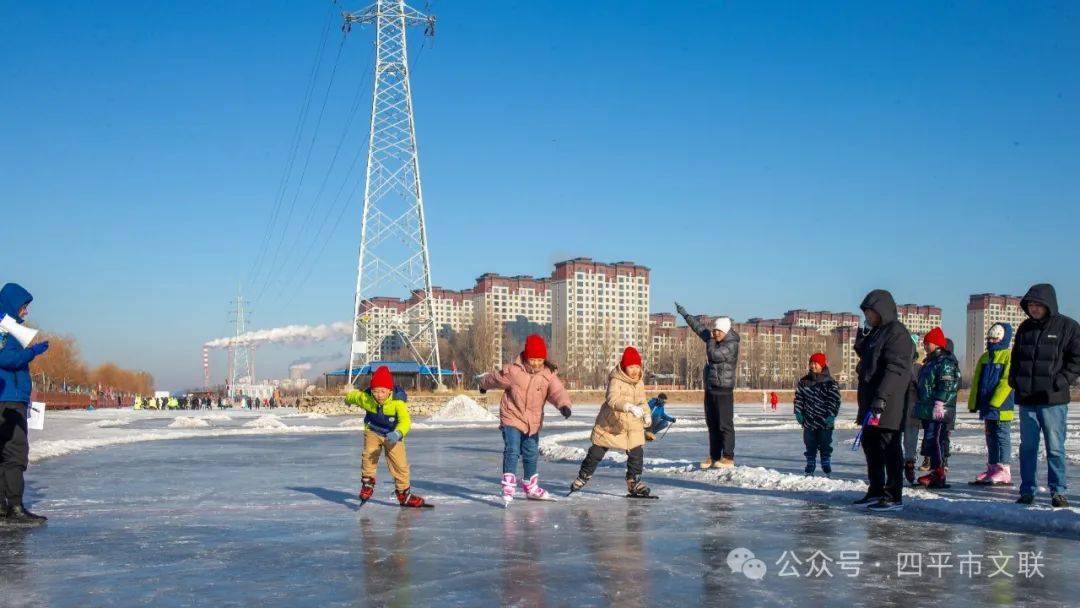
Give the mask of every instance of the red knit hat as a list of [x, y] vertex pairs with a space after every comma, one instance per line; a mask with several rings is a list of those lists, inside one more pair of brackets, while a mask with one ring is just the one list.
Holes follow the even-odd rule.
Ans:
[[816, 363], [822, 367], [827, 367], [827, 358], [825, 354], [820, 352], [812, 354], [808, 362], [812, 363]]
[[547, 348], [544, 339], [539, 334], [531, 334], [526, 339], [523, 353], [524, 359], [547, 359]]
[[384, 365], [377, 368], [372, 376], [370, 383], [370, 389], [383, 388], [393, 390], [394, 384], [392, 375], [388, 367]]
[[638, 351], [634, 347], [630, 346], [625, 349], [620, 362], [620, 368], [624, 371], [629, 367], [634, 365], [641, 366], [642, 364], [642, 360]]
[[945, 335], [940, 327], [934, 327], [924, 336], [923, 341], [926, 343], [933, 344], [941, 348], [947, 348], [947, 340]]

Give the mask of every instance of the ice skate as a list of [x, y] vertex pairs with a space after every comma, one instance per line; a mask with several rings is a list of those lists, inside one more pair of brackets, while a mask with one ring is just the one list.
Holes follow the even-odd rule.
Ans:
[[823, 473], [826, 478], [831, 478], [832, 469], [831, 464], [831, 460], [823, 458], [821, 462], [821, 468]]
[[364, 506], [368, 500], [372, 497], [374, 490], [376, 481], [374, 477], [366, 477], [362, 479], [362, 485], [358, 494], [358, 497], [362, 506]]
[[651, 494], [651, 489], [638, 478], [637, 477], [633, 477], [627, 480], [627, 498], [648, 499], [657, 499], [660, 497]]
[[539, 487], [538, 476], [539, 475], [535, 474], [527, 480], [522, 479], [521, 484], [526, 494], [526, 498], [530, 500], [549, 501], [554, 501], [557, 499], [540, 486]]
[[407, 488], [404, 490], [395, 491], [396, 497], [401, 506], [407, 508], [433, 508], [434, 506], [418, 495], [412, 493], [411, 488]]
[[571, 484], [569, 492], [565, 495], [568, 497], [574, 493], [583, 489], [588, 482], [590, 477], [584, 477], [579, 475]]
[[512, 473], [504, 473], [501, 480], [502, 490], [502, 496], [504, 507], [508, 509], [513, 502], [516, 490], [516, 476]]

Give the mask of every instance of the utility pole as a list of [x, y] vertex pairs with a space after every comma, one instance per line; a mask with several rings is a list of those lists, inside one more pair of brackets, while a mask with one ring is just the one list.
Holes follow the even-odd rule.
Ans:
[[[343, 30], [348, 32], [354, 24], [376, 26], [374, 81], [356, 286], [353, 313], [353, 330], [348, 371], [349, 386], [356, 381], [354, 370], [376, 361], [398, 341], [403, 342], [412, 357], [435, 382], [437, 387], [441, 386], [440, 366], [422, 188], [415, 131], [406, 37], [407, 27], [424, 25], [425, 35], [434, 36], [435, 19], [410, 7], [402, 0], [380, 0], [357, 12], [345, 12]], [[417, 293], [418, 298], [404, 312], [377, 319], [368, 312], [370, 299], [391, 286], [403, 289], [405, 294]]]

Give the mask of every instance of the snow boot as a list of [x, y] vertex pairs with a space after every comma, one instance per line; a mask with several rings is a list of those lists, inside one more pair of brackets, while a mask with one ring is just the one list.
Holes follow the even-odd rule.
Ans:
[[992, 485], [991, 477], [996, 472], [998, 465], [992, 465], [988, 464], [986, 470], [978, 474], [973, 481], [969, 482], [969, 485]]
[[710, 457], [700, 463], [700, 469], [708, 469], [714, 467], [714, 462], [711, 457]]
[[1006, 486], [1011, 485], [1011, 474], [1010, 465], [1000, 465], [994, 465], [995, 469], [987, 481], [987, 483], [997, 486]]
[[421, 497], [411, 492], [411, 487], [404, 490], [396, 490], [395, 493], [400, 505], [403, 507], [414, 508], [429, 508], [433, 506], [429, 504]]
[[931, 467], [930, 461], [930, 457], [924, 457], [922, 464], [918, 467], [920, 471], [929, 471]]
[[915, 461], [905, 461], [904, 466], [904, 475], [909, 485], [913, 486], [917, 485], [915, 475]]
[[575, 492], [580, 491], [589, 481], [590, 477], [586, 476], [579, 475], [571, 484], [570, 489], [566, 496], [569, 496]]
[[503, 501], [505, 507], [509, 507], [512, 503], [516, 492], [516, 477], [514, 473], [504, 473], [501, 480]]
[[554, 497], [550, 495], [547, 491], [540, 487], [538, 481], [538, 475], [535, 474], [527, 480], [522, 479], [521, 484], [525, 492], [527, 499], [535, 500], [555, 501]]
[[831, 478], [832, 469], [831, 464], [831, 459], [823, 458], [821, 461], [821, 467], [824, 474], [826, 478]]
[[813, 476], [816, 468], [816, 460], [808, 460], [805, 465], [804, 472], [805, 475], [811, 477]]
[[4, 523], [18, 525], [40, 525], [46, 522], [48, 518], [30, 512], [19, 502], [8, 507], [5, 512]]
[[727, 457], [723, 457], [718, 461], [717, 461], [712, 464], [712, 468], [731, 468], [735, 466], [735, 462], [733, 458]]
[[651, 489], [641, 481], [637, 476], [627, 478], [627, 498], [641, 498], [650, 499], [657, 498], [659, 497], [651, 495]]
[[946, 471], [943, 466], [938, 468], [930, 471], [932, 472], [918, 478], [918, 484], [931, 489], [939, 489], [948, 488], [949, 486], [946, 482]]
[[1053, 494], [1051, 500], [1051, 506], [1056, 509], [1061, 508], [1069, 508], [1069, 504], [1067, 499], [1064, 495], [1060, 494]]
[[362, 485], [358, 494], [358, 497], [361, 502], [362, 507], [372, 496], [374, 491], [376, 480], [374, 477], [364, 477], [362, 480]]

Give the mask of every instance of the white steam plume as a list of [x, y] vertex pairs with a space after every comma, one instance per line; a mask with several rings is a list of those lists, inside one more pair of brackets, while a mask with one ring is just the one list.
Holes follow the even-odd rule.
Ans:
[[224, 337], [212, 340], [204, 345], [209, 348], [225, 348], [232, 344], [248, 346], [271, 343], [285, 344], [290, 343], [303, 343], [318, 342], [350, 336], [352, 332], [352, 325], [347, 322], [336, 322], [328, 324], [314, 325], [291, 325], [283, 327], [246, 332], [238, 337]]

